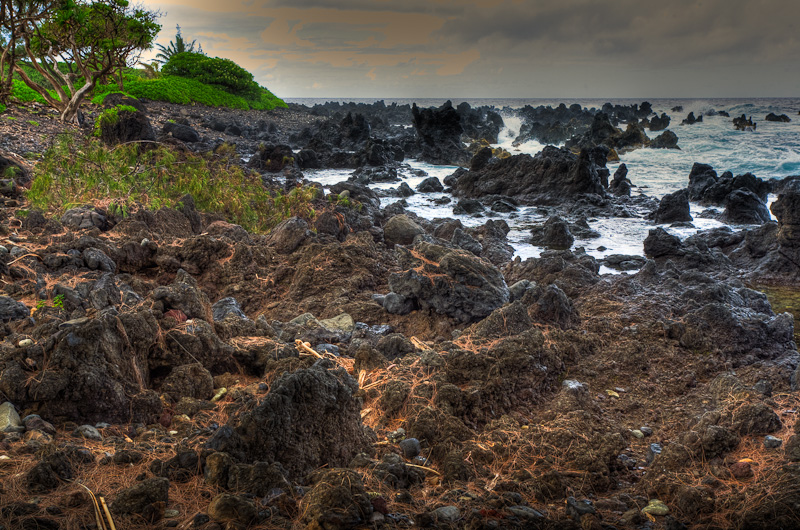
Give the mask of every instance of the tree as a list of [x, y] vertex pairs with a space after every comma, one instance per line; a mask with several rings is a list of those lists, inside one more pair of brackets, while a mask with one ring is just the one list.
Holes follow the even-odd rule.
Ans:
[[23, 43], [26, 57], [25, 65], [34, 70], [46, 81], [42, 84], [33, 80], [18, 59], [14, 65], [14, 70], [21, 80], [38, 93], [52, 106], [61, 112], [61, 121], [73, 121], [84, 98], [93, 91], [99, 81], [136, 62], [144, 50], [150, 49], [161, 25], [155, 23], [160, 13], [130, 6], [128, 0], [54, 0], [50, 1], [2, 0], [19, 14], [25, 14], [31, 3], [40, 5], [39, 16], [16, 16], [17, 23], [7, 31], [16, 39]]
[[[196, 40], [192, 40], [192, 42], [187, 45], [182, 36], [180, 26], [176, 25], [177, 31], [175, 41], [170, 41], [166, 47], [160, 44], [155, 45], [160, 51], [155, 58], [155, 62], [163, 65], [171, 58], [175, 55], [186, 52], [195, 53], [195, 49]], [[196, 53], [203, 53], [201, 45], [198, 45], [198, 49]]]
[[25, 56], [25, 49], [21, 37], [21, 28], [28, 26], [34, 26], [39, 24], [47, 18], [56, 4], [55, 0], [32, 1], [16, 0], [0, 0], [0, 76], [0, 102], [6, 102], [11, 93], [14, 68], [19, 58]]

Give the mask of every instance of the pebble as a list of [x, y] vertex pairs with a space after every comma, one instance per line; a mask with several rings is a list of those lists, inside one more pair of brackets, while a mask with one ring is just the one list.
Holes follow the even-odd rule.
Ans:
[[532, 508], [525, 506], [520, 505], [518, 506], [512, 506], [507, 509], [511, 514], [519, 518], [524, 520], [528, 520], [543, 519], [544, 515]]
[[638, 429], [647, 437], [652, 436], [654, 432], [652, 428], [645, 426], [643, 426]]
[[648, 449], [646, 456], [646, 461], [648, 465], [652, 463], [657, 455], [661, 454], [663, 449], [660, 443], [651, 443]]
[[461, 516], [461, 512], [457, 507], [453, 506], [443, 506], [433, 511], [432, 514], [438, 523], [439, 522], [452, 523], [458, 520]]
[[652, 499], [645, 508], [641, 509], [643, 513], [648, 514], [655, 516], [662, 516], [667, 515], [670, 511], [668, 507], [660, 500], [656, 499]]
[[177, 517], [181, 514], [179, 510], [171, 509], [166, 509], [164, 513], [164, 517], [167, 518], [172, 518]]
[[411, 462], [412, 464], [420, 466], [426, 467], [430, 464], [427, 458], [420, 456], [416, 456], [418, 457], [413, 458]]
[[738, 479], [744, 479], [752, 477], [754, 474], [750, 463], [746, 461], [740, 461], [735, 463], [730, 467], [730, 471], [733, 476]]
[[102, 436], [96, 428], [90, 425], [81, 425], [74, 430], [72, 434], [77, 437], [81, 437], [89, 440], [102, 441]]
[[395, 431], [387, 435], [388, 440], [393, 443], [397, 443], [405, 438], [406, 433], [405, 429], [400, 428]]
[[413, 459], [419, 455], [421, 451], [421, 445], [417, 438], [408, 438], [400, 442], [399, 446], [405, 458], [409, 459]]
[[591, 501], [586, 499], [578, 500], [571, 496], [566, 501], [566, 513], [576, 521], [581, 519], [584, 515], [596, 513], [596, 510]]
[[34, 341], [31, 339], [23, 339], [19, 341], [18, 346], [22, 348], [24, 348], [29, 347], [34, 345]]
[[642, 439], [646, 436], [644, 434], [641, 430], [637, 429], [635, 429], [630, 431], [633, 436], [638, 439]]
[[20, 417], [13, 404], [9, 402], [4, 402], [0, 407], [0, 432], [20, 432], [25, 430], [21, 422]]
[[783, 443], [783, 440], [779, 438], [769, 435], [767, 435], [764, 440], [764, 447], [770, 449], [780, 448]]
[[224, 387], [218, 390], [211, 400], [212, 403], [215, 403], [221, 400], [228, 393], [228, 389]]

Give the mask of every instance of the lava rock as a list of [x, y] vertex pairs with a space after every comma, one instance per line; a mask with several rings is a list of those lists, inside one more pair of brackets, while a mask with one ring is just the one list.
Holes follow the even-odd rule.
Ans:
[[120, 515], [141, 513], [147, 506], [155, 503], [162, 502], [166, 505], [168, 502], [169, 488], [170, 484], [168, 478], [158, 477], [147, 479], [124, 490], [118, 493], [111, 504], [110, 508], [113, 513]]
[[396, 215], [389, 219], [384, 226], [384, 239], [388, 244], [405, 245], [411, 244], [416, 236], [425, 233], [424, 229], [415, 222], [410, 219], [407, 215]]
[[[389, 279], [389, 286], [392, 291], [414, 300], [422, 307], [430, 307], [441, 313], [451, 316], [463, 322], [473, 322], [486, 316], [509, 300], [509, 293], [503, 277], [499, 270], [468, 252], [461, 250], [455, 250], [425, 242], [419, 242], [413, 250], [425, 259], [420, 271], [415, 264], [403, 272], [392, 274]], [[410, 266], [418, 260], [405, 250]]]
[[574, 242], [574, 238], [566, 221], [557, 216], [552, 216], [543, 224], [531, 229], [531, 244], [550, 248], [558, 250], [564, 250], [570, 248]]
[[445, 189], [437, 177], [428, 177], [421, 182], [416, 188], [417, 191], [423, 193], [437, 192], [441, 192]]
[[195, 129], [190, 126], [172, 122], [166, 122], [162, 129], [162, 134], [166, 136], [171, 136], [181, 141], [188, 143], [195, 143], [200, 141], [200, 136]]
[[676, 222], [693, 221], [692, 217], [690, 213], [689, 197], [689, 193], [687, 189], [683, 189], [673, 193], [665, 195], [661, 200], [658, 208], [653, 217], [655, 223], [660, 224], [667, 224]]
[[736, 189], [729, 194], [725, 200], [725, 210], [722, 217], [724, 221], [736, 224], [761, 224], [770, 221], [770, 215], [765, 203], [752, 191], [745, 189]]
[[313, 477], [314, 485], [303, 498], [301, 502], [302, 522], [306, 524], [306, 528], [314, 528], [336, 530], [343, 530], [367, 523], [373, 512], [373, 507], [368, 494], [364, 487], [359, 475], [354, 471], [342, 469], [331, 469], [319, 472]]

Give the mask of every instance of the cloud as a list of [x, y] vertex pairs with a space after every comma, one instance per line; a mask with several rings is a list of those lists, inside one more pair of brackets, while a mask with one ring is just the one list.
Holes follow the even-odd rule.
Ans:
[[797, 37], [800, 3], [777, 0], [618, 0], [609, 3], [592, 0], [231, 0], [144, 0], [145, 4], [167, 12], [159, 42], [165, 44], [174, 37], [174, 24], [180, 24], [186, 39], [197, 39], [208, 54], [231, 58], [252, 71], [258, 80], [283, 95], [300, 93], [386, 97], [414, 92], [447, 98], [457, 92], [474, 96], [579, 95], [651, 97], [657, 92], [670, 96], [692, 95], [700, 89], [726, 96], [737, 91], [793, 95], [800, 81], [800, 41]]

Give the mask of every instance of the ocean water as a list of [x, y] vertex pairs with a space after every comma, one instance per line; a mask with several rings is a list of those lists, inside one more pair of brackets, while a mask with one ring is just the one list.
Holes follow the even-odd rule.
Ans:
[[[711, 164], [719, 174], [730, 169], [735, 175], [750, 172], [763, 179], [780, 178], [800, 174], [800, 98], [763, 98], [759, 99], [714, 99], [696, 100], [674, 99], [649, 99], [655, 112], [668, 114], [672, 120], [669, 128], [678, 136], [680, 150], [639, 149], [622, 155], [620, 162], [628, 166], [628, 178], [634, 183], [634, 194], [641, 193], [657, 198], [686, 186], [692, 165], [696, 162]], [[585, 241], [577, 240], [575, 246], [583, 246], [588, 253], [598, 258], [611, 254], [643, 254], [642, 242], [654, 225], [642, 219], [612, 219], [589, 219], [590, 225], [602, 234], [601, 238]], [[536, 154], [545, 146], [534, 141], [516, 147], [511, 145], [522, 123], [511, 111], [529, 104], [533, 106], [577, 103], [587, 108], [599, 108], [605, 103], [628, 105], [642, 100], [601, 100], [475, 99], [467, 100], [472, 106], [489, 105], [496, 107], [503, 117], [506, 126], [500, 135], [498, 145], [514, 153]], [[538, 256], [543, 249], [529, 244], [528, 233], [531, 225], [546, 220], [533, 209], [522, 207], [518, 213], [493, 215], [507, 221], [512, 229], [508, 239], [522, 258]], [[417, 194], [407, 199], [411, 211], [425, 218], [460, 218], [466, 226], [481, 225], [487, 219], [453, 215], [452, 209], [455, 201], [442, 205], [433, 202], [444, 197], [444, 193]], [[665, 229], [683, 238], [704, 229], [722, 225], [718, 221], [696, 217], [705, 208], [692, 204], [695, 228]], [[327, 186], [348, 178], [350, 171], [321, 170], [308, 172], [306, 176]], [[457, 168], [453, 166], [436, 166], [412, 160], [408, 164], [442, 180]], [[757, 124], [756, 131], [735, 131], [730, 120], [743, 114], [752, 117]], [[409, 104], [415, 101], [418, 106], [439, 106], [444, 99], [390, 100], [385, 103]], [[770, 112], [790, 116], [790, 123], [768, 122], [763, 119]], [[703, 122], [684, 126], [679, 124], [691, 112], [704, 115]], [[424, 178], [401, 172], [401, 176], [413, 188]], [[711, 110], [728, 112], [731, 117], [705, 115]], [[309, 105], [327, 100], [291, 100]], [[376, 184], [374, 188], [391, 188], [400, 184]], [[619, 163], [607, 165], [613, 174]], [[683, 106], [682, 111], [672, 112], [672, 107]], [[358, 102], [370, 103], [376, 100], [354, 100]], [[382, 199], [387, 204], [397, 199]], [[661, 134], [647, 132], [651, 137]], [[453, 100], [455, 106], [461, 101]]]

